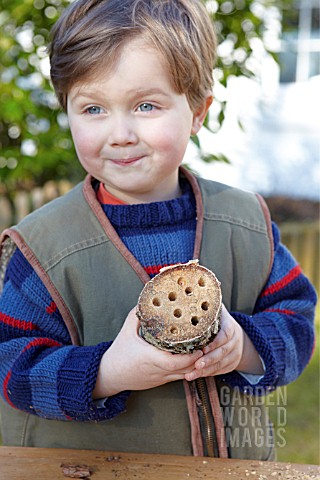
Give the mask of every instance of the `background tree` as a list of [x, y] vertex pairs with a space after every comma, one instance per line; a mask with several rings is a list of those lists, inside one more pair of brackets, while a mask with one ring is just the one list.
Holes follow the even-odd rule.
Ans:
[[[83, 178], [84, 173], [78, 161], [75, 160], [75, 153], [68, 127], [66, 116], [59, 107], [49, 81], [49, 65], [46, 49], [49, 37], [49, 31], [63, 9], [73, 0], [0, 0], [0, 134], [0, 179], [2, 192], [9, 198], [17, 188], [28, 189], [52, 179], [58, 180], [64, 178], [76, 182]], [[217, 79], [225, 85], [230, 75], [257, 76], [254, 69], [253, 42], [258, 40], [264, 46], [264, 34], [267, 29], [267, 13], [270, 8], [288, 6], [291, 0], [276, 1], [270, 0], [206, 0], [206, 4], [215, 21], [220, 47], [224, 49], [224, 54], [219, 56], [216, 72]], [[218, 111], [216, 125], [217, 129], [223, 123], [225, 105], [221, 101]], [[203, 160], [210, 161], [216, 159], [225, 160], [211, 155], [203, 156]], [[194, 141], [201, 151], [199, 140], [195, 136]], [[206, 124], [208, 129], [210, 124], [207, 119]]]

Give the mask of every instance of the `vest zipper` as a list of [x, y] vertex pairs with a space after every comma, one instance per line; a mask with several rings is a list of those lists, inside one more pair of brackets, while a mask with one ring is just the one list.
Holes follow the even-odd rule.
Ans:
[[211, 410], [211, 406], [209, 401], [207, 388], [206, 383], [204, 378], [199, 378], [195, 380], [198, 393], [200, 400], [200, 414], [203, 421], [203, 428], [204, 432], [202, 432], [205, 439], [205, 443], [208, 457], [219, 457], [219, 453], [217, 441], [215, 432], [215, 428], [213, 414]]

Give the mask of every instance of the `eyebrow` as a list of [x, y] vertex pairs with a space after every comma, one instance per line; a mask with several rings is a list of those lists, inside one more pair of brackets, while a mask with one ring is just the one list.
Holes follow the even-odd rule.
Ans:
[[158, 88], [154, 87], [156, 88], [149, 88], [133, 89], [128, 91], [129, 94], [148, 95], [156, 94], [160, 94], [164, 96], [168, 96], [168, 94], [164, 91], [162, 89]]
[[[133, 89], [126, 91], [126, 95], [130, 96], [141, 95], [152, 95], [156, 94], [161, 95], [167, 97], [169, 96], [166, 92], [159, 88], [155, 87], [156, 88], [149, 88]], [[83, 91], [79, 90], [79, 91], [75, 93], [76, 94], [70, 96], [71, 99], [77, 99], [81, 97], [84, 98], [93, 98], [91, 97], [99, 98], [100, 94], [95, 90], [85, 90]]]
[[72, 94], [69, 95], [70, 99], [73, 100], [77, 100], [80, 98], [90, 98], [99, 96], [100, 95], [96, 92], [98, 91], [91, 90], [81, 91], [83, 90], [80, 90], [76, 91]]

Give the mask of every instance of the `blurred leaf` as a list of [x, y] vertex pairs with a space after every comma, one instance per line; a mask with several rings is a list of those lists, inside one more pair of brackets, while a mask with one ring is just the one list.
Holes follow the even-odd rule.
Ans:
[[215, 161], [222, 162], [228, 164], [230, 163], [229, 159], [223, 154], [219, 153], [220, 154], [207, 154], [201, 153], [201, 159], [206, 163], [210, 163]]
[[192, 136], [191, 139], [191, 140], [200, 150], [200, 141], [198, 136]]

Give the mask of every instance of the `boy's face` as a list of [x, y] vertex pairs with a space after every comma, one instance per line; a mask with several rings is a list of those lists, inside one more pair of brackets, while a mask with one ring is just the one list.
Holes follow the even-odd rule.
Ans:
[[206, 106], [197, 113], [192, 113], [185, 94], [178, 94], [173, 87], [169, 74], [160, 53], [141, 39], [134, 39], [124, 46], [118, 60], [111, 71], [80, 85], [73, 86], [68, 96], [68, 115], [71, 131], [79, 159], [86, 171], [105, 184], [108, 191], [117, 197], [128, 203], [141, 203], [171, 199], [179, 195], [178, 168], [183, 159], [190, 135], [197, 133], [202, 124], [207, 108]]

